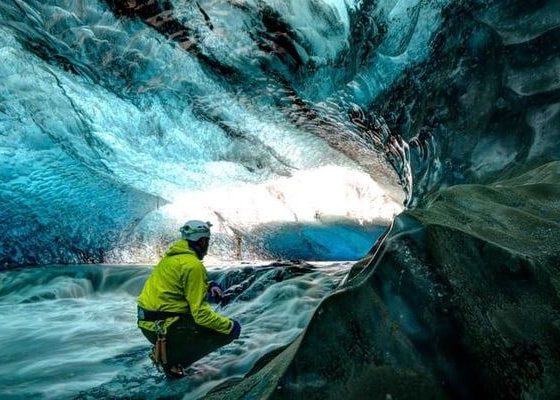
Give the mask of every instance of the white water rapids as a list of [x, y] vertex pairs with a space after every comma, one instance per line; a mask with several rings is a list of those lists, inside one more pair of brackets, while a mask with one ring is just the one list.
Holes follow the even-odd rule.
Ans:
[[136, 297], [151, 269], [147, 266], [49, 266], [8, 271], [0, 273], [0, 314], [3, 318], [0, 340], [3, 348], [0, 366], [0, 398], [5, 400], [27, 398], [56, 399], [85, 398], [116, 398], [129, 397], [154, 398], [164, 396], [199, 398], [212, 388], [229, 379], [245, 375], [262, 356], [291, 342], [305, 327], [318, 303], [335, 288], [348, 270], [350, 263], [315, 263], [313, 269], [307, 265], [277, 266], [240, 265], [223, 268], [209, 267], [209, 276], [226, 286], [239, 285], [243, 290], [226, 306], [218, 311], [241, 321], [243, 329], [239, 339], [195, 363], [189, 371], [190, 375], [179, 381], [167, 381], [156, 371], [147, 357], [150, 345], [136, 326]]

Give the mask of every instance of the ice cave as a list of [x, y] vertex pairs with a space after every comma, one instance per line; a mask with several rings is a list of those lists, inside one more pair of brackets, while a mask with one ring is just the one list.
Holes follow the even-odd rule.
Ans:
[[[0, 311], [0, 399], [558, 399], [560, 391], [560, 0], [1, 0], [0, 5]], [[213, 306], [218, 313], [241, 323], [238, 337], [190, 365], [181, 379], [169, 379], [149, 360], [150, 345], [137, 326], [137, 297], [186, 220], [211, 221], [212, 231], [205, 263], [208, 279], [220, 285], [230, 300]]]

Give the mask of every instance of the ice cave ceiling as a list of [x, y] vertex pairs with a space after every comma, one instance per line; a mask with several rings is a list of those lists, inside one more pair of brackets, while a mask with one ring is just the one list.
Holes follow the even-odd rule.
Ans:
[[458, 183], [481, 182], [523, 166], [557, 159], [560, 111], [559, 4], [554, 1], [521, 2], [517, 1], [334, 1], [163, 1], [159, 2], [10, 0], [0, 3], [0, 159], [0, 211], [1, 257], [3, 265], [117, 260], [132, 261], [151, 259], [155, 247], [171, 235], [177, 221], [195, 213], [219, 220], [226, 238], [221, 248], [231, 251], [227, 237], [278, 223], [315, 223], [323, 217], [360, 225], [365, 221], [386, 226], [404, 205], [420, 205], [427, 193]]

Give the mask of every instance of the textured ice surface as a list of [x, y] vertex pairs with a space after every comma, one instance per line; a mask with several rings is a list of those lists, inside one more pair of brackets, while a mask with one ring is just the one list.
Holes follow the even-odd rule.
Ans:
[[[305, 87], [310, 71], [301, 76], [284, 69], [278, 55], [281, 49], [267, 53], [254, 37], [278, 21], [291, 28], [296, 46], [327, 69], [350, 45], [350, 14], [356, 11], [356, 5], [342, 2], [308, 2], [302, 7], [282, 2], [231, 4], [200, 3], [207, 9], [215, 29], [209, 30], [195, 5], [176, 2], [176, 17], [194, 30], [205, 53], [236, 71], [235, 78], [225, 78], [203, 59], [193, 56], [136, 18], [118, 18], [104, 2], [33, 1], [4, 1], [0, 6], [1, 35], [0, 98], [1, 169], [0, 198], [3, 204], [0, 227], [3, 237], [1, 255], [3, 264], [107, 260], [108, 251], [128, 246], [131, 232], [139, 231], [140, 222], [153, 211], [170, 202], [181, 209], [184, 217], [197, 218], [198, 203], [216, 204], [214, 197], [242, 184], [247, 193], [236, 191], [236, 197], [252, 204], [259, 215], [243, 224], [290, 222], [305, 216], [292, 212], [275, 218], [265, 215], [270, 202], [255, 203], [253, 184], [262, 187], [301, 171], [331, 166], [363, 171], [379, 181], [392, 199], [382, 202], [390, 208], [372, 216], [371, 200], [358, 193], [376, 182], [364, 178], [355, 196], [346, 197], [352, 202], [362, 202], [349, 218], [356, 224], [371, 219], [387, 222], [404, 198], [389, 165], [383, 159], [381, 141], [378, 149], [344, 117], [340, 119], [323, 103], [311, 116], [299, 94], [290, 85]], [[279, 182], [287, 196], [300, 188], [296, 180]], [[332, 184], [330, 191], [347, 191], [355, 182]], [[212, 218], [224, 214], [218, 204], [209, 211]], [[332, 212], [317, 203], [313, 207], [321, 216]], [[338, 209], [332, 216], [348, 219], [347, 210]], [[329, 186], [323, 185], [320, 193], [329, 197]], [[238, 219], [226, 223], [241, 230]], [[197, 192], [193, 207], [188, 198], [192, 192]], [[269, 63], [272, 71], [254, 63]], [[330, 169], [320, 179], [326, 182]], [[279, 82], [276, 74], [285, 75]]]
[[[443, 0], [423, 1], [291, 1], [173, 2], [168, 16], [190, 33], [188, 47], [143, 16], [116, 13], [115, 1], [12, 0], [0, 3], [0, 79], [0, 159], [0, 199], [3, 205], [0, 216], [1, 264], [145, 259], [172, 236], [180, 219], [205, 216], [228, 226], [229, 232], [219, 248], [227, 257], [238, 252], [233, 243], [257, 226], [309, 221], [310, 214], [345, 219], [359, 228], [362, 221], [388, 221], [405, 200], [418, 199], [438, 186], [482, 179], [522, 159], [549, 159], [551, 145], [557, 141], [558, 45], [558, 1], [541, 2], [533, 7], [512, 1], [451, 2]], [[321, 201], [351, 190], [357, 179], [330, 182], [313, 191], [296, 177], [300, 172], [315, 171], [317, 181], [327, 182], [334, 167], [367, 173], [356, 195], [343, 197], [350, 209], [333, 209]], [[386, 196], [363, 196], [358, 192], [378, 183]], [[383, 209], [370, 206], [377, 197], [382, 199]], [[301, 207], [302, 199], [314, 198], [313, 205]], [[240, 210], [238, 216], [227, 210], [228, 206]], [[142, 246], [144, 255], [131, 256]]]

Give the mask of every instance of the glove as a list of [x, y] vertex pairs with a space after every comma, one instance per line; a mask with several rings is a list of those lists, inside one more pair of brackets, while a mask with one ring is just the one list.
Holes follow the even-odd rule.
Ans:
[[233, 326], [231, 332], [229, 333], [229, 337], [233, 340], [238, 339], [240, 335], [241, 331], [241, 326], [239, 322], [235, 320], [232, 320], [233, 324]]
[[223, 295], [223, 291], [219, 284], [215, 283], [216, 282], [210, 281], [208, 289], [207, 300], [212, 303], [219, 303], [222, 299]]

